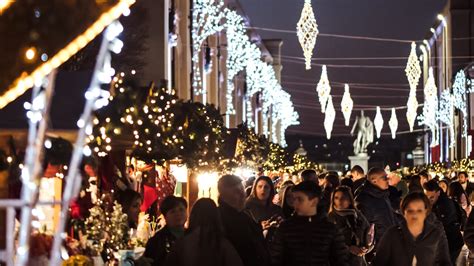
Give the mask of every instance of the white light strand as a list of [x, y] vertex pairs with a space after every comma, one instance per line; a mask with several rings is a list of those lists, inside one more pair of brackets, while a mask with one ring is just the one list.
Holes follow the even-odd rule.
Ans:
[[316, 88], [318, 95], [319, 101], [321, 105], [321, 112], [325, 114], [326, 106], [326, 105], [330, 96], [331, 89], [330, 84], [328, 78], [326, 65], [323, 65], [322, 68], [321, 76]]
[[341, 105], [341, 110], [343, 114], [345, 121], [345, 125], [348, 126], [349, 126], [350, 118], [353, 107], [353, 101], [351, 98], [351, 96], [349, 90], [349, 85], [347, 84], [345, 84], [345, 91], [342, 98]]
[[380, 107], [378, 106], [377, 105], [376, 111], [376, 115], [374, 119], [374, 125], [376, 130], [377, 138], [380, 138], [381, 134], [381, 132], [383, 128], [384, 121], [382, 116]]
[[329, 96], [327, 102], [327, 108], [325, 113], [324, 126], [326, 133], [327, 139], [331, 139], [331, 134], [333, 129], [333, 125], [335, 120], [336, 113], [334, 107], [331, 94]]
[[389, 126], [391, 131], [392, 139], [395, 139], [396, 137], [396, 132], [398, 128], [398, 122], [396, 114], [396, 112], [395, 108], [392, 108], [391, 115], [391, 117], [389, 121]]
[[423, 113], [419, 117], [419, 124], [427, 126], [430, 130], [432, 135], [432, 140], [430, 146], [433, 147], [439, 144], [438, 135], [437, 113], [438, 111], [438, 90], [435, 83], [432, 66], [431, 68], [430, 66], [428, 78], [424, 90], [424, 94], [425, 98], [423, 108]]
[[311, 4], [311, 0], [305, 0], [304, 6], [302, 10], [301, 16], [297, 24], [297, 33], [298, 39], [303, 50], [306, 63], [306, 70], [311, 69], [311, 60], [313, 52], [314, 47], [316, 43], [316, 39], [319, 32], [318, 27]]
[[466, 94], [470, 92], [467, 88], [470, 84], [470, 80], [467, 79], [463, 70], [460, 70], [456, 75], [453, 85], [454, 107], [459, 110], [462, 114], [463, 124], [462, 136], [463, 138], [467, 137], [467, 107], [466, 98], [467, 100]]
[[224, 4], [222, 0], [193, 0], [192, 21], [192, 47], [193, 77], [192, 86], [195, 94], [198, 95], [203, 94], [203, 90], [201, 82], [201, 68], [199, 64], [199, 56], [202, 44], [206, 38], [222, 30], [223, 26], [221, 22], [224, 16], [223, 8]]
[[454, 98], [452, 94], [450, 93], [449, 89], [447, 89], [442, 92], [440, 96], [439, 109], [437, 115], [437, 119], [442, 123], [448, 127], [449, 129], [450, 140], [449, 147], [454, 147], [456, 142], [455, 134], [454, 129]]
[[421, 68], [416, 53], [416, 44], [412, 41], [410, 54], [408, 58], [407, 67], [406, 65], [405, 72], [410, 86], [410, 90], [409, 97], [407, 103], [407, 109], [406, 116], [410, 129], [412, 133], [415, 122], [417, 116], [417, 112], [418, 104], [416, 97], [416, 88], [418, 84], [421, 74]]

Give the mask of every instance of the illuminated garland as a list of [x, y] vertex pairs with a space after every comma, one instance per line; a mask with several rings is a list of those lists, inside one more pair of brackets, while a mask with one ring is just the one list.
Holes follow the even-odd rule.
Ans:
[[462, 136], [463, 138], [467, 137], [467, 111], [466, 94], [472, 92], [466, 88], [470, 85], [470, 80], [467, 79], [463, 70], [461, 70], [455, 75], [455, 80], [453, 84], [453, 97], [454, 107], [459, 110], [462, 114], [463, 124]]
[[438, 90], [436, 86], [433, 73], [433, 70], [430, 66], [428, 79], [425, 86], [424, 91], [425, 99], [423, 107], [423, 113], [419, 117], [419, 121], [420, 125], [426, 125], [430, 129], [432, 136], [432, 140], [430, 146], [433, 147], [439, 144], [438, 135], [438, 128], [437, 119], [436, 115], [438, 110]]
[[449, 128], [450, 142], [450, 147], [454, 147], [456, 142], [456, 139], [454, 129], [454, 109], [453, 96], [450, 92], [448, 88], [442, 92], [440, 96], [439, 109], [437, 115], [437, 119], [447, 126]]

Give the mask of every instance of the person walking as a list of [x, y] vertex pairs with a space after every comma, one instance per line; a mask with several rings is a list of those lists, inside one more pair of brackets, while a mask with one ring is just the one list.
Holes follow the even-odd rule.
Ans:
[[384, 266], [391, 265], [395, 266], [404, 265], [414, 265], [427, 266], [438, 265], [447, 266], [452, 265], [450, 258], [446, 237], [442, 229], [425, 220], [430, 210], [430, 201], [423, 193], [419, 192], [409, 193], [402, 201], [400, 209], [405, 219], [400, 225], [394, 226], [388, 229], [382, 237], [377, 248], [376, 256], [373, 261], [373, 266]]
[[294, 197], [292, 191], [292, 187], [293, 189], [294, 185], [290, 185], [285, 187], [282, 195], [282, 199], [281, 206], [284, 220], [285, 219], [289, 219], [294, 213]]
[[363, 185], [366, 180], [366, 177], [364, 171], [361, 166], [357, 165], [356, 165], [354, 166], [353, 166], [350, 172], [353, 180], [353, 185], [352, 189], [354, 195], [356, 191], [356, 190]]
[[177, 241], [167, 258], [166, 263], [167, 266], [199, 266], [203, 265], [210, 266], [243, 266], [242, 261], [237, 252], [230, 242], [224, 236], [224, 230], [217, 207], [213, 200], [206, 198], [202, 198], [195, 202], [190, 214], [189, 222], [189, 226], [187, 231], [185, 237]]
[[370, 226], [368, 222], [361, 212], [355, 209], [355, 203], [350, 188], [345, 186], [341, 186], [336, 188], [332, 195], [330, 208], [328, 216], [328, 220], [336, 224], [343, 234], [345, 239], [345, 242], [350, 252], [349, 261], [349, 265], [356, 266], [367, 265], [363, 256], [366, 254], [370, 247], [370, 243], [369, 234]]
[[344, 242], [344, 237], [335, 224], [329, 222], [325, 216], [320, 214], [317, 209], [318, 203], [321, 198], [321, 189], [317, 184], [311, 181], [304, 181], [293, 187], [292, 192], [295, 200], [294, 205], [296, 214], [282, 223], [276, 231], [274, 238], [270, 246], [271, 261], [273, 266], [297, 266], [320, 265], [347, 265], [348, 250]]

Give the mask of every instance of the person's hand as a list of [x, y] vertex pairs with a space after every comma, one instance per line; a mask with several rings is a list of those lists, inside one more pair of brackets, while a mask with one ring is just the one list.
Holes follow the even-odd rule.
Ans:
[[349, 251], [354, 255], [358, 256], [362, 256], [366, 253], [365, 252], [363, 248], [360, 248], [356, 246], [349, 246]]
[[263, 220], [265, 221], [261, 221], [262, 230], [268, 230], [271, 226], [271, 220]]

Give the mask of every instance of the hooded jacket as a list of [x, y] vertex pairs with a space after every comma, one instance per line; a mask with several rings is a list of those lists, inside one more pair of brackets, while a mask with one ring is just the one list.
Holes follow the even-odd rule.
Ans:
[[[425, 221], [424, 227], [422, 232], [415, 240], [409, 231], [405, 222], [398, 226], [394, 226], [388, 229], [382, 237], [378, 246], [375, 258], [373, 261], [373, 266], [401, 266], [405, 265], [432, 266], [438, 265], [447, 266], [451, 265], [446, 237], [442, 229], [437, 226]], [[416, 260], [416, 264], [412, 263]]]
[[369, 182], [365, 182], [356, 192], [355, 202], [356, 204], [356, 208], [361, 211], [369, 223], [375, 225], [375, 236], [374, 236], [376, 245], [383, 235], [388, 228], [394, 225], [396, 225], [396, 221], [393, 208], [389, 199], [389, 190], [382, 190]]

